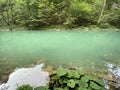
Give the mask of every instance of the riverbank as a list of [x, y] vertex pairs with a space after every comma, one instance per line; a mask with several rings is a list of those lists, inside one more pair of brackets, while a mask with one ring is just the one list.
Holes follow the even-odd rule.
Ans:
[[[44, 69], [46, 71], [43, 71], [44, 64], [40, 64], [30, 68], [21, 68], [16, 70], [12, 73], [11, 73], [7, 82], [8, 83], [2, 83], [4, 84], [0, 85], [0, 90], [16, 90], [16, 88], [22, 85], [28, 85], [28, 84], [33, 87], [46, 86], [48, 84], [50, 75], [55, 75], [53, 74], [57, 71], [53, 69], [55, 68], [49, 66], [45, 68]], [[109, 63], [106, 63], [107, 68], [108, 66], [108, 71], [110, 72], [106, 73], [108, 75], [101, 75], [103, 74], [102, 72], [100, 76], [99, 74], [98, 76], [96, 71], [96, 75], [90, 72], [86, 72], [88, 73], [85, 72], [87, 71], [80, 69], [82, 72], [83, 73], [86, 73], [86, 75], [89, 73], [89, 75], [93, 75], [91, 76], [96, 77], [103, 79], [105, 84], [107, 85], [105, 86], [107, 90], [119, 90], [120, 88], [120, 68], [113, 65]], [[76, 70], [79, 68], [75, 67], [66, 67], [69, 68], [71, 70]], [[60, 76], [64, 71], [65, 70], [59, 72], [61, 72]]]
[[70, 27], [72, 28], [69, 27], [58, 25], [54, 26], [50, 26], [44, 27], [33, 29], [28, 28], [24, 27], [13, 27], [12, 30], [10, 30], [6, 27], [2, 27], [1, 26], [0, 31], [22, 31], [29, 30], [27, 31], [32, 30], [40, 30], [53, 31], [120, 31], [120, 28], [110, 27], [102, 28], [95, 25], [87, 26], [89, 27], [84, 26], [76, 27]]

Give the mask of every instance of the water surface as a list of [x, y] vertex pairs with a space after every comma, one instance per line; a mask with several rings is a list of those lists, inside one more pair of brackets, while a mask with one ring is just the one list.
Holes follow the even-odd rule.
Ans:
[[63, 31], [59, 32], [55, 31], [14, 31], [12, 32], [0, 32], [0, 72], [2, 72], [3, 68], [5, 72], [6, 68], [4, 67], [16, 66], [20, 67], [18, 66], [29, 64], [34, 62], [39, 59], [44, 58], [46, 59], [46, 63], [54, 66], [67, 65], [74, 65], [78, 66], [89, 67], [93, 66], [96, 68], [104, 68], [104, 62], [107, 62], [105, 61], [119, 65], [120, 63], [120, 32], [111, 31], [107, 32], [103, 31], [98, 31], [100, 32], [94, 31], [85, 32], [79, 31]]

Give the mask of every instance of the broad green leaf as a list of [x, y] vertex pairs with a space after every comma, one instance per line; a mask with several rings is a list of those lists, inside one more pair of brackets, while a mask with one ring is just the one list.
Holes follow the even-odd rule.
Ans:
[[68, 73], [67, 77], [70, 78], [80, 78], [80, 77], [79, 73], [74, 70], [69, 70]]
[[90, 80], [92, 80], [98, 83], [103, 86], [106, 84], [102, 81], [102, 80], [92, 76], [86, 75], [85, 77]]
[[66, 83], [68, 83], [69, 79], [68, 78], [64, 78], [63, 82]]
[[68, 79], [65, 77], [61, 78], [60, 77], [59, 82], [60, 84], [67, 83], [68, 83]]
[[84, 72], [79, 71], [81, 70], [75, 70], [81, 75], [85, 75]]
[[59, 83], [62, 84], [63, 84], [63, 80], [61, 79], [59, 79]]
[[103, 82], [101, 79], [96, 79], [98, 78], [94, 79], [94, 81], [98, 83], [102, 86], [105, 86], [104, 80]]
[[79, 80], [78, 83], [79, 86], [82, 87], [86, 87], [84, 88], [88, 87], [88, 83], [87, 82], [83, 80]]
[[83, 81], [87, 83], [89, 80], [89, 78], [85, 76], [81, 78], [81, 81]]
[[90, 87], [94, 89], [100, 90], [101, 87], [95, 83], [94, 82], [90, 82]]
[[88, 89], [84, 87], [80, 87], [76, 90], [88, 90]]
[[67, 86], [72, 87], [70, 88], [74, 88], [76, 83], [75, 82], [73, 79], [70, 79], [67, 84]]
[[56, 73], [58, 76], [65, 76], [67, 73], [68, 72], [64, 69], [61, 68], [57, 70]]

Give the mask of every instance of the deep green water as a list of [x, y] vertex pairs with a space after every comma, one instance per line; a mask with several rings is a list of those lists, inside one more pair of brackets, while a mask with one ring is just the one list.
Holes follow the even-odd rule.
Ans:
[[105, 61], [119, 65], [120, 63], [120, 32], [111, 31], [107, 32], [103, 31], [98, 32], [96, 31], [87, 32], [75, 31], [63, 31], [59, 32], [55, 31], [15, 31], [11, 32], [0, 32], [0, 70], [4, 69], [7, 65], [8, 68], [12, 66], [18, 66], [29, 64], [34, 62], [40, 59], [40, 58], [44, 58], [46, 59], [46, 63], [54, 66], [67, 65], [73, 65], [86, 67], [90, 67], [95, 66], [95, 68], [104, 68], [104, 63]]

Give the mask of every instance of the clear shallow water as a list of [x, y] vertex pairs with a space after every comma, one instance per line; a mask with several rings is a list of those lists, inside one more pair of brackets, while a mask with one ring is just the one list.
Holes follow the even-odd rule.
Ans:
[[24, 65], [32, 63], [36, 60], [38, 60], [41, 58], [46, 58], [46, 63], [47, 63], [54, 66], [58, 66], [66, 64], [67, 65], [73, 65], [82, 66], [86, 67], [95, 66], [95, 68], [104, 68], [104, 63], [105, 61], [118, 65], [120, 64], [120, 32], [111, 32], [113, 31], [108, 32], [104, 32], [102, 31], [98, 32], [94, 31], [90, 32], [70, 31], [63, 31], [59, 32], [55, 31], [14, 31], [12, 32], [0, 32], [0, 70], [7, 66], [9, 69], [9, 66], [15, 65], [18, 66]]

